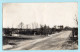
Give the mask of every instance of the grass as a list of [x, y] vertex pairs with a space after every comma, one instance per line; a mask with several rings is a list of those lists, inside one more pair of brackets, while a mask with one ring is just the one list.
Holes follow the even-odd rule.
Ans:
[[47, 36], [37, 35], [19, 35], [21, 36], [16, 37], [18, 36], [3, 36], [3, 45], [12, 44], [16, 44], [14, 43], [22, 41], [27, 40], [32, 40], [42, 38], [46, 37]]

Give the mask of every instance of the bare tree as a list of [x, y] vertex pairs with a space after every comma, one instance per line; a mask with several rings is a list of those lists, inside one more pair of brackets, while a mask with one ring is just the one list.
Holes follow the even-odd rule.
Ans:
[[28, 23], [26, 26], [27, 30], [28, 28]]
[[78, 17], [75, 15], [76, 18], [74, 19], [78, 27]]
[[23, 23], [22, 21], [18, 26], [21, 30], [22, 29], [24, 24]]

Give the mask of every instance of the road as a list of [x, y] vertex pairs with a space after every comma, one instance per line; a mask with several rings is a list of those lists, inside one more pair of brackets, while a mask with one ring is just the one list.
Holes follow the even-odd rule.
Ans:
[[[71, 35], [71, 31], [63, 31], [58, 33], [50, 35], [47, 37], [41, 39], [31, 40], [27, 41], [29, 40], [26, 40], [15, 46], [13, 46], [15, 47], [9, 50], [61, 50], [65, 49], [66, 46], [63, 47], [62, 45], [68, 40], [69, 40], [69, 36]], [[72, 48], [72, 47], [71, 46], [71, 48]]]

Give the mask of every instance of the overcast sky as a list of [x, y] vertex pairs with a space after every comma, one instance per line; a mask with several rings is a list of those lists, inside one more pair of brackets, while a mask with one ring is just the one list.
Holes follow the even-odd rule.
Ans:
[[3, 27], [13, 27], [11, 26], [16, 27], [17, 27], [20, 22], [23, 22], [25, 27], [27, 24], [31, 25], [32, 23], [36, 23], [44, 25], [45, 24], [51, 26], [49, 27], [53, 27], [55, 25], [61, 25], [65, 26], [76, 27], [77, 26], [75, 20], [74, 20], [78, 15], [78, 3], [74, 2], [62, 2], [64, 3], [60, 2], [62, 3], [3, 3]]

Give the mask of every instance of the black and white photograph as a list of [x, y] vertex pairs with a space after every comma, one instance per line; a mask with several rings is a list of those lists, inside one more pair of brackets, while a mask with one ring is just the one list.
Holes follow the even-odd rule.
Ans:
[[76, 2], [49, 2], [47, 3], [3, 3], [2, 6], [2, 15], [3, 17], [2, 22], [3, 20], [2, 25], [3, 25], [2, 32], [2, 45], [3, 43], [2, 48], [4, 50], [78, 50], [78, 3]]

